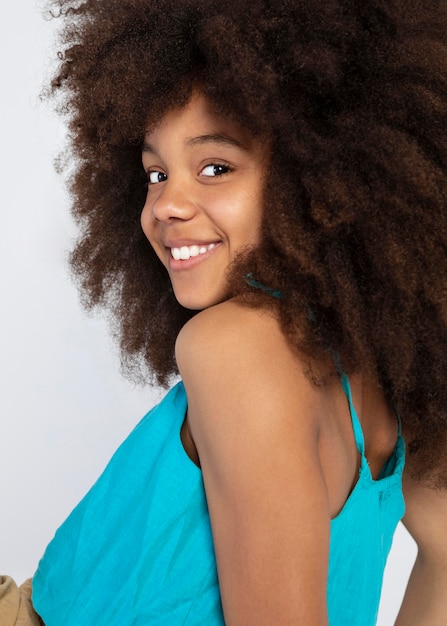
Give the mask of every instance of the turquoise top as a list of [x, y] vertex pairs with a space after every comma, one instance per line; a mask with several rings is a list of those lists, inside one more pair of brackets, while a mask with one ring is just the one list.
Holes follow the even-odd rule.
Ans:
[[[225, 624], [221, 607], [211, 529], [201, 471], [185, 454], [180, 437], [180, 430], [187, 410], [187, 400], [184, 385], [180, 382], [169, 392], [161, 403], [146, 415], [116, 452], [103, 474], [57, 532], [40, 563], [33, 582], [33, 600], [35, 608], [47, 626], [214, 626]], [[400, 432], [394, 453], [377, 481], [373, 480], [365, 456], [362, 430], [353, 406], [348, 379], [342, 376], [342, 384], [349, 400], [356, 443], [362, 458], [358, 481], [341, 512], [331, 523], [330, 558], [327, 596], [330, 626], [372, 626], [376, 621], [384, 568], [396, 526], [404, 511], [401, 482], [404, 459], [404, 445]]]

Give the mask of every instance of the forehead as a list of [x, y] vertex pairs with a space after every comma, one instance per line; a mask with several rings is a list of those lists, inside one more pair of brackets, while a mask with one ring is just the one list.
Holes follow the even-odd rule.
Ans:
[[198, 143], [216, 141], [244, 149], [250, 149], [257, 143], [250, 131], [241, 125], [218, 112], [212, 102], [200, 93], [194, 92], [186, 105], [169, 111], [152, 128], [150, 122], [145, 134], [145, 143], [152, 145], [162, 141], [178, 139], [193, 146]]

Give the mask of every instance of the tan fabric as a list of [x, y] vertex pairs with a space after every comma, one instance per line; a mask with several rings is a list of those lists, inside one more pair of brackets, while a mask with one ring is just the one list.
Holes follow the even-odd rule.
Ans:
[[5, 576], [0, 576], [0, 626], [42, 626], [43, 622], [34, 611], [31, 600], [32, 584], [31, 579], [27, 580], [20, 588], [15, 583], [12, 578]]

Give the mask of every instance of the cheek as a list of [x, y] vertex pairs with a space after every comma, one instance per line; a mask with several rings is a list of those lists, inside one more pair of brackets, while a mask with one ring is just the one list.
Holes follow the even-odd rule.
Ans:
[[159, 259], [166, 268], [167, 266], [167, 261], [164, 252], [164, 248], [157, 237], [156, 228], [156, 222], [153, 218], [152, 210], [147, 200], [141, 212], [140, 222], [143, 232], [156, 254]]
[[246, 243], [251, 244], [255, 244], [259, 242], [263, 212], [262, 198], [256, 193], [252, 193], [254, 194], [248, 195], [240, 205], [239, 226], [241, 234], [246, 240]]
[[251, 216], [251, 226], [254, 234], [255, 242], [259, 243], [261, 236], [263, 217], [264, 219], [264, 198], [262, 193], [258, 192], [253, 199], [253, 208]]
[[159, 258], [161, 258], [160, 249], [157, 239], [155, 229], [155, 223], [153, 219], [152, 211], [147, 201], [146, 202], [141, 213], [140, 220], [141, 227], [144, 234], [156, 253]]
[[140, 218], [140, 223], [143, 231], [146, 237], [153, 246], [154, 227], [153, 229], [153, 225], [152, 212], [151, 210], [147, 200], [146, 200], [145, 204], [142, 210]]

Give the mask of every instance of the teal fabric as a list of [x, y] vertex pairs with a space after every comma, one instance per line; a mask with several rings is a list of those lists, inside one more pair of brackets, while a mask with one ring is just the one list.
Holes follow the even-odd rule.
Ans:
[[[188, 406], [183, 383], [178, 383], [160, 404], [147, 414], [117, 451], [100, 478], [58, 531], [46, 551], [33, 581], [33, 603], [47, 626], [216, 626], [224, 624], [220, 600], [212, 538], [201, 471], [186, 457], [180, 438], [180, 430]], [[362, 431], [353, 407], [347, 377], [342, 377], [342, 383], [350, 402], [355, 437], [362, 459], [358, 482], [341, 512], [331, 523], [331, 535], [328, 589], [328, 607], [331, 626], [367, 626], [375, 624], [384, 567], [395, 528], [404, 511], [401, 482], [405, 448], [400, 435], [386, 474], [378, 481], [373, 481], [365, 457]]]
[[372, 626], [376, 623], [384, 570], [395, 529], [405, 510], [402, 492], [402, 477], [405, 455], [405, 449], [399, 420], [398, 440], [393, 454], [383, 468], [378, 480], [373, 480], [365, 454], [364, 438], [360, 423], [353, 404], [348, 378], [343, 375], [341, 381], [349, 402], [356, 444], [361, 456], [361, 462], [358, 481], [339, 515], [331, 521], [331, 534], [327, 596], [330, 626]]

